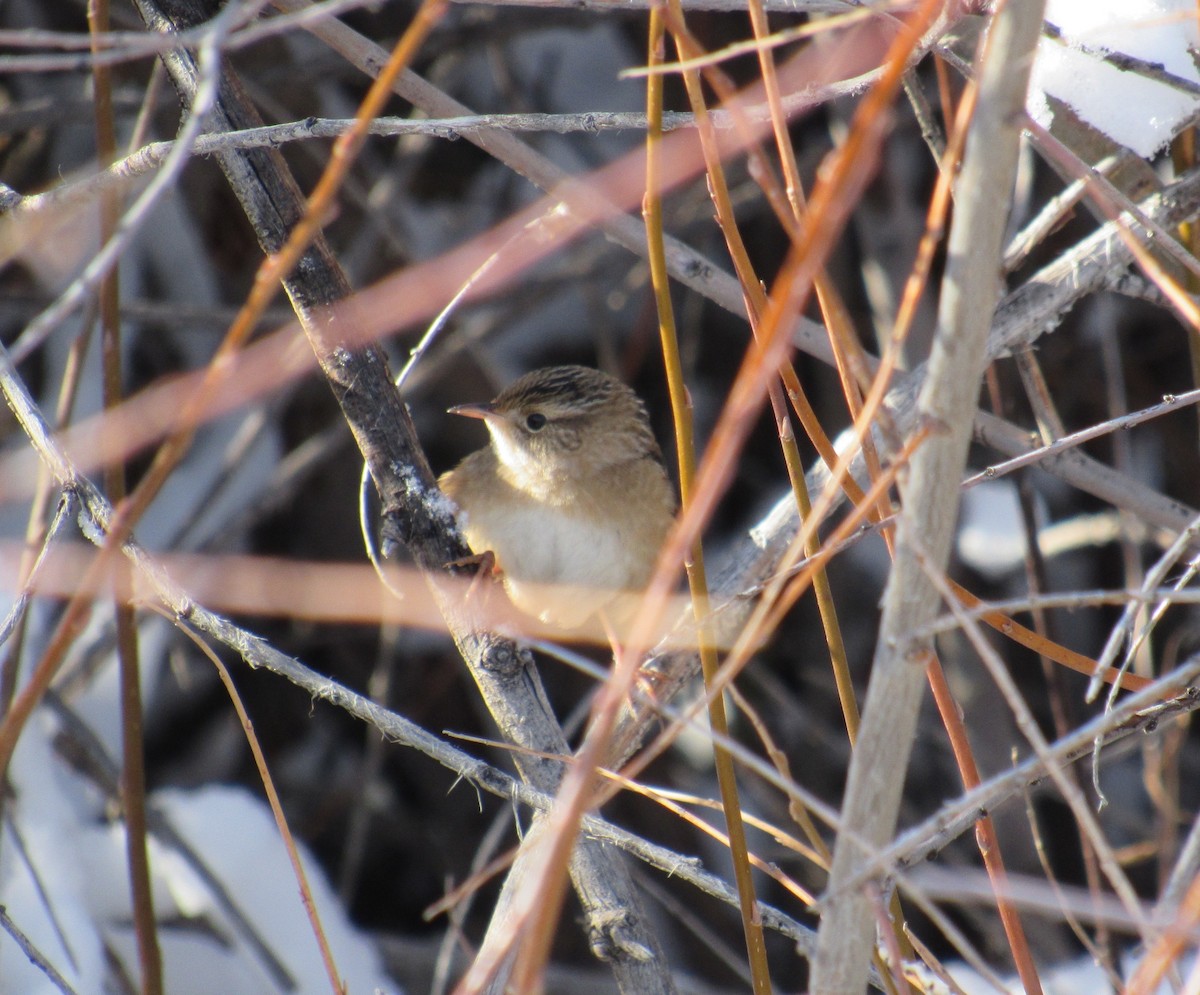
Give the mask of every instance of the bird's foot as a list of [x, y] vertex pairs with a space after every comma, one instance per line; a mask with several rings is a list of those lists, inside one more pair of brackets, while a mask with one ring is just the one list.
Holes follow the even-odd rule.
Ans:
[[501, 574], [494, 555], [490, 550], [446, 563], [446, 569], [456, 575], [469, 575], [470, 579], [464, 597], [464, 604], [473, 606], [472, 610], [486, 616], [494, 609], [495, 605], [492, 596], [495, 585]]
[[669, 677], [656, 668], [644, 665], [638, 669], [634, 679], [634, 694], [639, 697], [649, 707], [655, 710], [660, 708], [663, 698], [662, 692], [669, 682]]
[[491, 576], [499, 573], [494, 553], [489, 550], [482, 553], [474, 554], [451, 561], [445, 564], [445, 568], [452, 573], [471, 573], [477, 578], [483, 576]]

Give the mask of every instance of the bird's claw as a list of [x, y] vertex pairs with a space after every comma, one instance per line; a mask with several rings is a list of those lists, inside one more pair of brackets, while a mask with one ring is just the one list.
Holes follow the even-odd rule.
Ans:
[[471, 573], [476, 577], [492, 575], [499, 573], [494, 553], [489, 550], [482, 553], [474, 554], [451, 561], [445, 564], [445, 568], [452, 573]]

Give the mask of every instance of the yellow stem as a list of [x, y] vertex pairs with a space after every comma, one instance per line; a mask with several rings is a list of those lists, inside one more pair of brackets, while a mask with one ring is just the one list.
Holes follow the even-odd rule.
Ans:
[[[661, 165], [662, 77], [653, 75], [647, 79], [647, 178], [644, 211], [647, 228], [651, 275], [658, 307], [661, 341], [675, 427], [682, 503], [685, 507], [692, 501], [696, 471], [692, 413], [684, 382], [671, 300], [663, 239], [662, 206], [659, 191]], [[756, 904], [751, 868], [732, 758], [727, 749], [714, 743], [714, 762], [725, 815], [754, 992], [758, 995], [770, 995], [771, 989], [761, 918]], [[698, 630], [699, 654], [706, 684], [711, 684], [720, 668], [708, 621], [708, 594], [701, 541], [698, 537], [691, 545], [686, 568]], [[653, 65], [663, 60], [665, 39], [663, 7], [655, 5], [650, 13], [649, 62]], [[712, 697], [709, 704], [710, 724], [719, 735], [727, 736], [728, 728], [724, 696], [719, 694]]]

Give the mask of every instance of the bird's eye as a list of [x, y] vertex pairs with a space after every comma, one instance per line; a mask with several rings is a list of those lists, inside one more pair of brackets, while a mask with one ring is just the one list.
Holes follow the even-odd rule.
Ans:
[[530, 431], [536, 432], [542, 429], [547, 423], [547, 419], [545, 415], [539, 412], [533, 412], [528, 415], [525, 420], [525, 424]]

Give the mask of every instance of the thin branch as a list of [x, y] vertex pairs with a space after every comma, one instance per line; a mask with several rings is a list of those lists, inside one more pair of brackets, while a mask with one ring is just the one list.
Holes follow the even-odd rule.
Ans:
[[[152, 801], [147, 810], [147, 826], [160, 843], [177, 853], [208, 891], [216, 908], [228, 918], [233, 930], [261, 962], [261, 967], [282, 991], [294, 991], [298, 986], [287, 967], [262, 936], [259, 929], [240, 908], [236, 898], [197, 851]], [[62, 727], [54, 742], [56, 749], [73, 769], [89, 779], [111, 802], [119, 801], [119, 769], [102, 741], [85, 721], [53, 691], [46, 697], [46, 704]]]
[[345, 984], [340, 977], [332, 949], [318, 910], [299, 851], [283, 810], [282, 804], [258, 737], [228, 669], [218, 655], [192, 627], [180, 622], [179, 627], [197, 646], [213, 665], [232, 703], [261, 779], [266, 797], [288, 857], [303, 907], [311, 928], [334, 995], [348, 995]]
[[1133, 604], [1148, 605], [1167, 600], [1180, 604], [1200, 605], [1200, 589], [1184, 590], [1152, 587], [1139, 589], [1121, 588], [1110, 590], [1074, 590], [1066, 592], [1030, 594], [1012, 598], [983, 602], [973, 606], [963, 604], [961, 614], [944, 614], [914, 632], [921, 636], [932, 636], [952, 631], [960, 626], [962, 618], [979, 618], [991, 611], [1013, 614], [1029, 611], [1042, 611], [1050, 609], [1066, 609], [1072, 611], [1087, 608]]
[[[659, 318], [660, 340], [668, 384], [674, 425], [682, 507], [686, 511], [694, 499], [697, 460], [692, 405], [685, 383], [662, 241], [661, 154], [662, 77], [658, 75], [647, 81], [647, 105], [656, 122], [647, 139], [645, 216], [647, 224], [651, 274]], [[729, 751], [714, 743], [713, 758], [728, 832], [730, 854], [741, 903], [742, 925], [754, 993], [768, 995], [772, 988], [761, 922], [755, 914], [755, 890], [735, 770]], [[698, 71], [684, 70], [684, 81], [690, 105], [697, 118], [709, 185], [720, 225], [747, 298], [751, 326], [756, 332], [765, 294], [749, 263], [737, 227], [719, 154], [708, 120], [708, 110]], [[705, 685], [711, 687], [719, 667], [709, 616], [710, 594], [701, 536], [694, 538], [684, 564], [698, 632], [698, 651]], [[691, 40], [682, 23], [683, 15], [679, 0], [669, 0], [664, 8], [656, 8], [652, 14], [649, 62], [653, 68], [665, 56], [664, 29], [670, 12], [676, 50], [682, 59], [690, 53]], [[724, 736], [728, 731], [725, 694], [710, 695], [708, 714], [713, 731]], [[776, 417], [787, 420], [777, 386], [771, 388]], [[799, 467], [798, 455], [790, 464]]]
[[36, 555], [26, 571], [22, 569], [20, 590], [8, 612], [0, 623], [0, 646], [7, 642], [24, 618], [37, 583], [38, 574], [45, 563], [55, 541], [64, 534], [78, 510], [74, 494], [68, 490], [61, 496], [54, 516], [43, 537]]
[[[1069, 448], [1038, 461], [1036, 465], [1041, 469], [1083, 491], [1122, 509], [1132, 512], [1148, 524], [1168, 530], [1174, 535], [1185, 529], [1198, 512], [1189, 506], [1154, 489], [1138, 479], [1122, 474], [1076, 448]], [[974, 435], [977, 441], [998, 451], [1016, 457], [1036, 451], [1039, 447], [1031, 433], [984, 411], [977, 411]]]
[[199, 69], [196, 86], [180, 133], [164, 163], [164, 167], [125, 212], [110, 238], [89, 260], [83, 271], [58, 298], [55, 302], [26, 327], [10, 348], [17, 363], [37, 348], [70, 313], [74, 311], [95, 288], [127, 248], [159, 199], [173, 187], [189, 158], [189, 149], [204, 127], [208, 113], [216, 100], [216, 83], [220, 41], [237, 17], [238, 5], [228, 5], [206, 30], [197, 59]]
[[[327, 702], [379, 730], [392, 743], [419, 751], [461, 779], [506, 801], [515, 801], [536, 810], [547, 811], [553, 803], [553, 794], [528, 785], [453, 746], [400, 715], [385, 708], [275, 649], [260, 637], [196, 603], [147, 552], [132, 541], [123, 546], [124, 553], [149, 582], [168, 613], [202, 631], [238, 654], [253, 669], [263, 669], [291, 681], [314, 699]], [[20, 382], [13, 379], [5, 354], [0, 350], [0, 385], [17, 411], [30, 440], [56, 478], [81, 502], [81, 522], [92, 541], [101, 543], [114, 510], [88, 480], [77, 476]], [[737, 909], [738, 895], [720, 878], [701, 869], [698, 861], [645, 841], [599, 817], [587, 815], [582, 826], [587, 837], [617, 846], [666, 874], [688, 882], [707, 894]], [[764, 925], [787, 936], [806, 953], [812, 949], [814, 933], [779, 910], [759, 902]]]
[[0, 927], [6, 931], [30, 961], [45, 974], [48, 980], [65, 995], [75, 995], [75, 990], [70, 985], [37, 948], [30, 939], [16, 924], [9, 915], [6, 908], [0, 904]]
[[[770, 12], [804, 14], [841, 14], [857, 12], [861, 7], [857, 0], [765, 0], [763, 7]], [[562, 8], [574, 11], [582, 10], [605, 14], [612, 13], [615, 9], [612, 0], [478, 0], [480, 5], [504, 7], [510, 6], [540, 8]], [[683, 6], [686, 11], [712, 11], [745, 12], [747, 8], [747, 0], [685, 0]], [[647, 11], [655, 5], [656, 0], [621, 0], [620, 11]], [[452, 2], [476, 5], [477, 0], [454, 0]]]
[[[161, 995], [163, 988], [163, 966], [154, 907], [147, 843], [144, 729], [139, 638], [133, 608], [117, 594], [113, 599], [121, 722], [122, 754], [121, 794], [126, 828], [125, 845], [136, 944], [143, 995]], [[115, 262], [98, 286], [102, 368], [101, 401], [106, 412], [119, 405], [124, 395], [118, 266]], [[106, 65], [93, 66], [94, 106], [97, 157], [106, 164], [116, 156], [116, 142], [111, 73]], [[120, 217], [120, 194], [110, 189], [98, 201], [101, 242], [111, 240]], [[124, 461], [116, 460], [103, 468], [105, 490], [118, 505], [128, 495]], [[96, 37], [110, 28], [109, 0], [91, 0], [87, 8], [89, 27], [93, 37], [93, 52], [97, 51]]]
[[1188, 405], [1200, 403], [1200, 388], [1178, 395], [1164, 395], [1162, 402], [1130, 413], [1105, 420], [1073, 433], [1064, 435], [1023, 455], [1014, 457], [1001, 463], [989, 465], [982, 471], [967, 478], [962, 485], [965, 490], [987, 480], [994, 480], [1020, 469], [1036, 464], [1095, 439], [1119, 431], [1123, 431]]
[[1043, 34], [1048, 38], [1077, 52], [1081, 52], [1112, 66], [1122, 72], [1130, 72], [1142, 77], [1162, 83], [1190, 96], [1200, 97], [1200, 85], [1194, 81], [1169, 72], [1162, 63], [1149, 61], [1125, 52], [1114, 52], [1100, 48], [1081, 44], [1076, 40], [1065, 40], [1061, 28], [1047, 20], [1043, 27]]
[[[379, 137], [418, 135], [440, 138], [450, 141], [486, 131], [504, 131], [515, 133], [592, 134], [614, 131], [644, 131], [648, 125], [644, 113], [591, 111], [575, 113], [478, 114], [439, 118], [376, 117], [367, 126], [367, 134]], [[61, 184], [45, 192], [19, 197], [5, 207], [5, 212], [19, 216], [66, 205], [77, 198], [90, 198], [111, 184], [124, 184], [158, 169], [181, 142], [177, 139], [149, 142], [96, 174]], [[310, 117], [287, 123], [207, 133], [184, 147], [188, 156], [201, 157], [238, 150], [281, 147], [293, 142], [323, 139], [337, 139], [355, 127], [355, 119]], [[665, 132], [694, 126], [694, 116], [686, 112], [666, 112], [662, 119]], [[725, 130], [735, 127], [731, 113], [714, 110], [714, 126]]]
[[1048, 777], [1048, 766], [1061, 768], [1090, 755], [1097, 737], [1107, 746], [1112, 746], [1136, 732], [1151, 732], [1176, 715], [1187, 715], [1200, 709], [1200, 689], [1191, 688], [1176, 697], [1164, 700], [1164, 696], [1180, 686], [1192, 684], [1200, 675], [1200, 657], [1195, 657], [1175, 670], [1122, 700], [1111, 712], [1096, 716], [1050, 746], [1043, 756], [1035, 754], [984, 782], [977, 788], [941, 805], [935, 814], [900, 834], [873, 855], [856, 876], [845, 883], [846, 888], [856, 888], [874, 875], [891, 873], [893, 869], [908, 867], [932, 858], [953, 840], [971, 829], [979, 815], [993, 811], [1001, 804], [1020, 795]]
[[[1121, 904], [1110, 896], [1102, 896], [1098, 903], [1085, 889], [1068, 887], [1029, 876], [1012, 876], [1007, 880], [1006, 898], [1020, 907], [1047, 915], [1056, 915], [1110, 925], [1125, 932], [1136, 933], [1138, 922]], [[906, 882], [918, 887], [931, 899], [963, 905], [987, 905], [994, 899], [994, 891], [990, 882], [982, 875], [964, 867], [944, 868], [931, 866], [922, 868], [906, 878]], [[1138, 904], [1144, 916], [1151, 910], [1144, 904]]]

